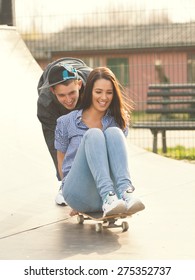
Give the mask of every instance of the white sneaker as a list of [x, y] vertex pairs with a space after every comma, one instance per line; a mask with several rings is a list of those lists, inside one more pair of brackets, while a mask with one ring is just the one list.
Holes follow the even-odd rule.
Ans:
[[114, 214], [125, 213], [126, 211], [126, 207], [125, 203], [122, 199], [118, 199], [118, 198], [115, 193], [111, 192], [109, 192], [105, 198], [103, 202], [103, 204], [102, 208], [104, 213], [103, 212], [103, 216], [113, 215]]
[[60, 188], [57, 195], [56, 196], [55, 200], [56, 204], [60, 205], [61, 206], [67, 206], [67, 204], [65, 200], [64, 199], [62, 192], [62, 188], [60, 186]]
[[145, 209], [145, 205], [141, 202], [141, 200], [133, 196], [132, 191], [132, 189], [129, 189], [125, 191], [122, 197], [122, 198], [126, 204], [126, 212], [129, 214], [135, 214], [137, 212], [141, 211]]

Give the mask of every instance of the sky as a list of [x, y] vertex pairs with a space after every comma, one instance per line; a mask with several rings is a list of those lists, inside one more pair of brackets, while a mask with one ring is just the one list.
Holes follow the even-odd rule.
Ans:
[[93, 18], [97, 17], [97, 13], [105, 13], [106, 10], [113, 9], [119, 10], [120, 9], [125, 9], [136, 10], [142, 13], [146, 17], [150, 15], [154, 11], [163, 10], [167, 12], [172, 21], [179, 22], [183, 22], [191, 20], [195, 20], [195, 0], [124, 0], [72, 0], [57, 0], [53, 1], [43, 0], [15, 0], [15, 9], [16, 23], [19, 29], [24, 30], [28, 30], [32, 29], [32, 25], [36, 23], [36, 28], [41, 29], [42, 32], [56, 32], [64, 26], [68, 25], [73, 21], [78, 23], [78, 24], [86, 20], [86, 15], [92, 14]]

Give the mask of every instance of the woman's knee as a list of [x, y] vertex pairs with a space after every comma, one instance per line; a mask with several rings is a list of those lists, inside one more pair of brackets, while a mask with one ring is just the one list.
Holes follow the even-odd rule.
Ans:
[[110, 127], [106, 129], [104, 133], [106, 138], [108, 139], [110, 137], [114, 137], [119, 136], [123, 138], [124, 136], [124, 135], [121, 129], [117, 127]]
[[83, 138], [86, 139], [93, 138], [97, 139], [99, 137], [103, 137], [104, 135], [101, 129], [97, 128], [91, 128], [89, 129], [88, 129], [86, 133], [85, 133]]

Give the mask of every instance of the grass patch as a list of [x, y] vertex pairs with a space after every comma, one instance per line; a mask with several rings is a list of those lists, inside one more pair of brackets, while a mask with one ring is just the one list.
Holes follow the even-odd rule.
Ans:
[[195, 159], [195, 148], [187, 148], [183, 146], [179, 145], [178, 145], [174, 147], [168, 147], [167, 149], [167, 153], [163, 153], [162, 150], [163, 149], [158, 149], [158, 154], [171, 158], [181, 160], [185, 160], [194, 161]]

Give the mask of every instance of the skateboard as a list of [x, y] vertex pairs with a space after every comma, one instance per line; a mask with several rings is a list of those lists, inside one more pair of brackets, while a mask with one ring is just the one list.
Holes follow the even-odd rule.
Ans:
[[123, 232], [127, 231], [129, 227], [129, 225], [127, 221], [123, 221], [122, 223], [118, 224], [116, 224], [117, 220], [132, 216], [130, 214], [126, 213], [115, 214], [104, 217], [103, 216], [103, 212], [91, 212], [89, 213], [79, 213], [77, 216], [77, 220], [79, 224], [83, 224], [85, 220], [93, 220], [97, 222], [95, 225], [95, 228], [96, 232], [101, 232], [103, 228], [112, 228], [121, 227]]

